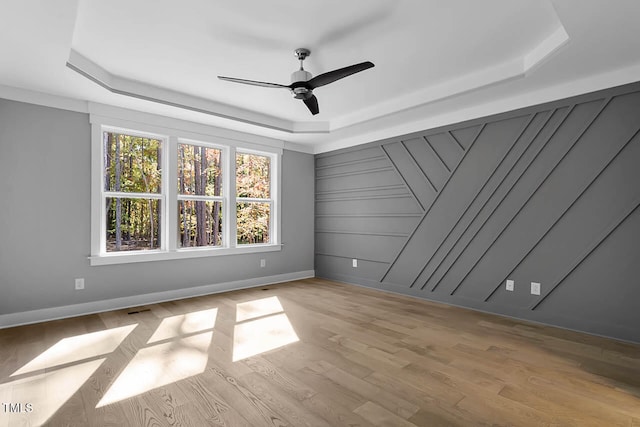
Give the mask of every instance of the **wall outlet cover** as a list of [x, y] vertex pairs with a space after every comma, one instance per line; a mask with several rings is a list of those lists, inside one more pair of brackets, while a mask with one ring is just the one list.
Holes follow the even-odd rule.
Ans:
[[81, 290], [85, 288], [84, 278], [76, 278], [75, 281], [75, 289], [77, 290]]
[[352, 259], [352, 266], [353, 268], [357, 268], [358, 264], [358, 260], [356, 259]]
[[531, 282], [531, 294], [536, 295], [540, 295], [541, 291], [541, 284], [537, 282]]
[[509, 291], [514, 291], [514, 281], [512, 280], [506, 280], [506, 290]]

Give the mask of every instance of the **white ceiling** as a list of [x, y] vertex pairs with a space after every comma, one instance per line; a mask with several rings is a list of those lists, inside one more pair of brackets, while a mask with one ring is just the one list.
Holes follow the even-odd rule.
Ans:
[[[313, 152], [326, 151], [640, 80], [640, 2], [634, 0], [361, 0], [341, 1], [245, 0], [232, 2], [205, 0], [112, 0], [105, 2], [78, 0], [2, 0], [3, 24], [0, 28], [0, 97], [51, 99], [47, 95], [132, 109], [277, 139]], [[292, 51], [300, 46], [312, 50], [304, 68], [315, 75], [363, 61], [372, 61], [376, 67], [315, 90], [321, 112], [315, 117], [286, 90], [246, 86], [217, 80], [218, 75], [286, 84], [299, 65]]]

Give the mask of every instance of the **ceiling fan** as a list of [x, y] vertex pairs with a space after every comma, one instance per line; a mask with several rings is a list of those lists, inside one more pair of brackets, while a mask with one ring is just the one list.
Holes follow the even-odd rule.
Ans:
[[319, 114], [318, 100], [313, 93], [314, 89], [323, 86], [367, 69], [374, 67], [373, 63], [368, 61], [327, 72], [314, 77], [307, 71], [303, 69], [303, 60], [311, 54], [310, 50], [305, 48], [299, 48], [294, 51], [296, 56], [300, 61], [300, 69], [292, 73], [291, 78], [291, 84], [287, 85], [235, 78], [222, 76], [218, 76], [219, 79], [232, 82], [264, 87], [271, 88], [285, 88], [290, 90], [295, 98], [303, 101], [313, 115]]

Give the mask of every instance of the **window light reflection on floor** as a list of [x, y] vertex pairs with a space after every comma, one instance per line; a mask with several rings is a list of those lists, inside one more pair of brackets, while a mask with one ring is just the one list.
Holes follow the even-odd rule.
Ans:
[[107, 391], [96, 407], [97, 408], [129, 398], [168, 384], [200, 374], [205, 371], [209, 355], [209, 349], [218, 312], [217, 308], [205, 310], [167, 317], [162, 320], [147, 343], [148, 347], [140, 349]]
[[113, 352], [122, 342], [135, 328], [137, 324], [124, 326], [65, 338], [61, 340], [44, 352], [16, 371], [12, 376], [20, 375], [39, 370], [46, 369], [106, 354]]
[[217, 316], [217, 308], [188, 313], [164, 318], [152, 336], [148, 341], [148, 344], [176, 337], [182, 335], [194, 333], [214, 328]]
[[236, 322], [241, 322], [247, 320], [272, 314], [284, 312], [284, 310], [277, 296], [264, 298], [236, 304]]
[[[38, 414], [16, 414], [32, 425], [45, 424], [96, 371], [105, 360], [105, 356], [115, 351], [118, 347], [138, 325], [133, 324], [62, 339], [15, 372], [12, 376], [19, 376], [13, 381], [0, 385], [0, 398], [4, 401], [11, 401], [19, 397], [38, 406]], [[96, 405], [99, 408], [202, 373], [206, 368], [218, 312], [216, 308], [163, 318], [148, 341], [146, 347], [138, 350]], [[277, 296], [237, 304], [236, 316], [238, 323], [234, 326], [233, 347], [233, 362], [300, 341]]]
[[73, 365], [43, 373], [15, 380], [11, 382], [0, 384], [0, 401], [5, 402], [29, 402], [33, 410], [27, 413], [16, 413], [4, 412], [0, 418], [0, 425], [14, 426], [21, 425], [30, 425], [35, 426], [44, 425], [83, 385], [106, 359], [102, 358], [82, 363], [78, 363]]
[[206, 332], [177, 340], [155, 345], [139, 350], [134, 357], [111, 386], [95, 408], [97, 408], [141, 394], [151, 390], [204, 372], [209, 356], [208, 352], [213, 332]]
[[[233, 358], [234, 362], [300, 341], [282, 307], [278, 298], [276, 296], [237, 304], [236, 320], [241, 322], [234, 326]], [[256, 320], [242, 321], [247, 319], [254, 319]]]

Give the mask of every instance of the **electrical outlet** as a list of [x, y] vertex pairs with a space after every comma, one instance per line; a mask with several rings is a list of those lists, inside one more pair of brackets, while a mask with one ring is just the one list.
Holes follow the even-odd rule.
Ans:
[[260, 259], [260, 267], [262, 268], [266, 266], [266, 260], [264, 259]]
[[509, 291], [514, 291], [514, 281], [512, 280], [506, 280], [506, 290]]
[[541, 284], [537, 282], [531, 282], [531, 294], [536, 295], [540, 295], [541, 291]]
[[358, 260], [356, 259], [352, 259], [352, 266], [353, 268], [357, 268], [358, 264]]
[[75, 289], [77, 290], [81, 290], [85, 288], [84, 278], [76, 278], [75, 281]]

